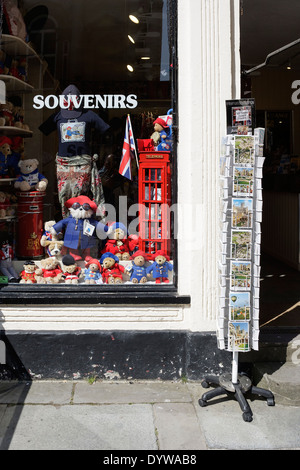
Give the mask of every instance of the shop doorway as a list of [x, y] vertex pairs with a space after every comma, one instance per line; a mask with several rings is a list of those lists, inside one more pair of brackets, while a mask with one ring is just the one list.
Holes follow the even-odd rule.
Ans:
[[[241, 36], [242, 98], [254, 98], [256, 105], [256, 126], [265, 128], [265, 158], [263, 181], [263, 206], [260, 299], [260, 328], [272, 327], [287, 328], [300, 327], [300, 143], [297, 130], [300, 124], [300, 107], [292, 99], [293, 85], [300, 77], [300, 55], [298, 22], [300, 15], [300, 7], [299, 2], [292, 0], [283, 4], [278, 0], [241, 0]], [[293, 42], [298, 43], [281, 53], [272, 55], [272, 60], [266, 60], [269, 54]], [[280, 18], [281, 28], [275, 27]], [[253, 73], [246, 73], [254, 67]]]

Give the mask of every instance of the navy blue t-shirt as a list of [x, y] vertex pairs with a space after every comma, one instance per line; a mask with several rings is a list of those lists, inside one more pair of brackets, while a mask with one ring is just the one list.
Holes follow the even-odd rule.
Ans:
[[97, 114], [90, 110], [83, 113], [76, 119], [68, 119], [62, 117], [61, 112], [52, 115], [38, 128], [46, 135], [48, 135], [56, 129], [58, 132], [59, 140], [58, 155], [62, 157], [72, 157], [78, 155], [83, 155], [85, 154], [90, 155], [90, 146], [91, 130], [94, 129], [102, 134], [107, 130], [110, 126], [103, 121]]

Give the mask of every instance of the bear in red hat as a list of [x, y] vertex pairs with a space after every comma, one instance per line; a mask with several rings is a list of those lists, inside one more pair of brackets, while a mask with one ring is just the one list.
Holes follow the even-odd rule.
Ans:
[[168, 275], [168, 271], [172, 271], [173, 270], [173, 266], [169, 262], [169, 257], [166, 253], [166, 252], [162, 250], [158, 250], [153, 256], [154, 262], [147, 269], [147, 275], [150, 276], [152, 272], [153, 279], [154, 278], [156, 283], [169, 283]]
[[77, 196], [66, 201], [65, 206], [70, 212], [70, 216], [56, 223], [51, 229], [51, 234], [56, 235], [61, 232], [64, 233], [64, 245], [68, 250], [69, 253], [74, 257], [75, 261], [79, 260], [86, 256], [90, 256], [90, 250], [97, 247], [98, 243], [97, 238], [104, 239], [106, 236], [107, 227], [97, 220], [95, 216], [97, 209], [96, 203], [86, 196]]
[[153, 123], [154, 129], [154, 133], [150, 136], [153, 141], [154, 147], [156, 147], [158, 151], [159, 150], [170, 150], [170, 145], [166, 143], [166, 141], [170, 136], [170, 129], [167, 123], [161, 118], [157, 118]]
[[84, 268], [83, 273], [85, 280], [85, 284], [97, 284], [102, 283], [101, 267], [100, 262], [96, 259], [89, 256], [88, 255], [85, 259], [85, 270]]
[[131, 282], [136, 283], [143, 283], [147, 282], [147, 275], [146, 268], [145, 264], [148, 259], [148, 255], [143, 251], [141, 250], [137, 250], [137, 251], [133, 253], [131, 257], [132, 261], [132, 266], [128, 266], [126, 267], [126, 271], [130, 274], [130, 278]]
[[13, 144], [11, 139], [5, 136], [0, 136], [0, 177], [12, 178], [16, 177], [20, 173], [20, 169], [18, 168], [18, 164], [20, 159], [20, 155], [13, 151], [12, 150], [12, 146]]

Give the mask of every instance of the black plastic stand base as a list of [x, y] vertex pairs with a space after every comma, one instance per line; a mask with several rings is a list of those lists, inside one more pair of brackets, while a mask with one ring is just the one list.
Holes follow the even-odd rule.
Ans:
[[267, 398], [267, 406], [274, 406], [275, 402], [273, 394], [268, 390], [257, 387], [252, 384], [250, 379], [245, 374], [238, 375], [238, 379], [237, 383], [232, 383], [232, 378], [230, 374], [224, 374], [219, 377], [217, 376], [206, 376], [202, 383], [202, 388], [207, 388], [211, 385], [218, 385], [214, 389], [203, 394], [201, 398], [197, 401], [201, 407], [207, 406], [209, 400], [218, 396], [225, 395], [229, 397], [233, 396], [238, 402], [243, 413], [242, 416], [244, 421], [251, 422], [253, 418], [253, 413], [244, 395], [248, 392], [257, 395]]

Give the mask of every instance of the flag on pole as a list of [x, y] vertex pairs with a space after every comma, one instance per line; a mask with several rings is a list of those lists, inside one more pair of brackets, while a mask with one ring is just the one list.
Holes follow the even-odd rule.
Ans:
[[131, 168], [131, 161], [136, 153], [135, 143], [133, 135], [131, 123], [129, 115], [128, 114], [126, 121], [125, 134], [123, 146], [122, 156], [119, 169], [119, 173], [123, 176], [130, 180], [132, 179]]

